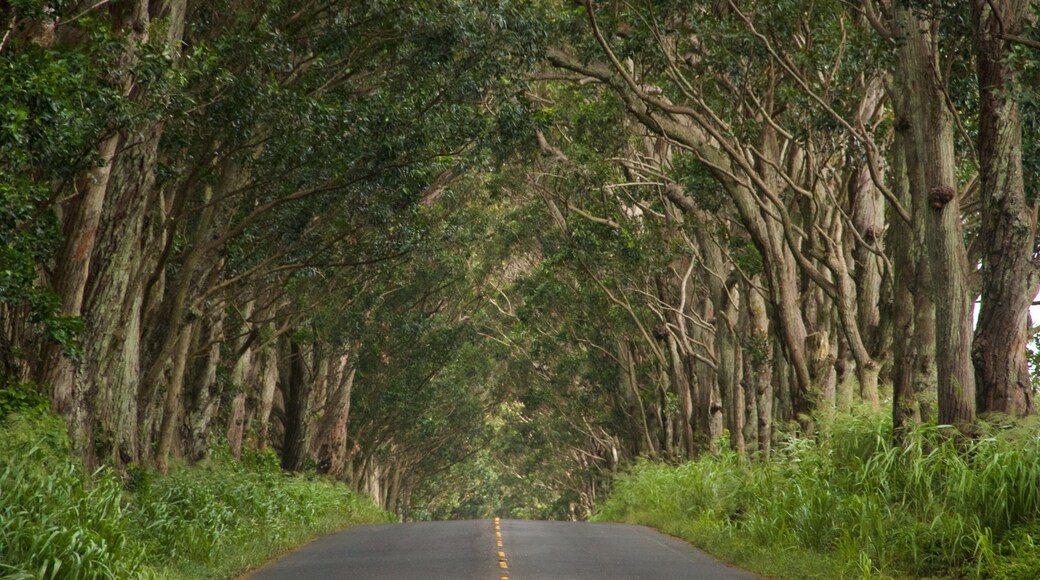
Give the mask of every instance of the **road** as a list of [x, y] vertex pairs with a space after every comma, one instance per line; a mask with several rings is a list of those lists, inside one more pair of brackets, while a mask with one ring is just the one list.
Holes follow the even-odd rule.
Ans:
[[373, 525], [357, 527], [321, 538], [277, 560], [249, 576], [250, 580], [328, 579], [461, 580], [670, 579], [709, 579], [756, 580], [756, 576], [720, 562], [685, 543], [645, 527], [631, 525], [507, 520], [482, 520]]

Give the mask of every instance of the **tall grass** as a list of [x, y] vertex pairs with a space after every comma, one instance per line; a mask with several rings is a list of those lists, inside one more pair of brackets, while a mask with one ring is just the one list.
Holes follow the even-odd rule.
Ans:
[[222, 453], [203, 467], [178, 467], [169, 477], [134, 468], [121, 475], [106, 469], [87, 475], [72, 458], [62, 422], [43, 413], [13, 414], [0, 418], [0, 578], [218, 578], [232, 576], [321, 533], [360, 523], [389, 521], [391, 516], [340, 484], [313, 477], [287, 475], [280, 470], [275, 455], [268, 453], [248, 454], [240, 464]]
[[128, 578], [146, 576], [144, 550], [132, 540], [127, 531], [129, 520], [122, 504], [122, 483], [111, 471], [102, 470], [89, 477], [71, 460], [63, 422], [42, 414], [27, 416], [13, 414], [4, 419], [0, 436], [0, 578]]
[[[817, 440], [794, 439], [783, 444], [769, 462], [745, 462], [730, 453], [677, 466], [644, 463], [618, 479], [612, 494], [596, 518], [650, 523], [705, 544], [716, 544], [732, 557], [763, 561], [763, 572], [786, 577], [839, 577], [908, 576], [1040, 578], [1040, 563], [1029, 565], [1040, 552], [1040, 439], [1034, 430], [989, 435], [969, 443], [956, 443], [941, 436], [936, 428], [925, 428], [912, 435], [904, 446], [892, 446], [891, 422], [883, 416], [845, 416], [836, 418], [827, 435]], [[790, 561], [769, 564], [769, 559]]]
[[225, 454], [220, 454], [209, 464], [193, 468], [182, 468], [163, 478], [147, 472], [136, 472], [130, 515], [130, 529], [136, 539], [146, 547], [150, 562], [175, 576], [194, 577], [220, 577], [232, 575], [255, 565], [316, 535], [357, 524], [392, 521], [392, 516], [376, 507], [371, 501], [350, 491], [345, 485], [310, 476], [289, 475], [280, 470], [274, 452], [246, 454], [241, 463], [233, 461]]

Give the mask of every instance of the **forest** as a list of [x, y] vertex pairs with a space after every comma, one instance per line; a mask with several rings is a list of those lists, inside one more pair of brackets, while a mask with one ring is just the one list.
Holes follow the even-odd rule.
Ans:
[[[115, 576], [143, 573], [163, 535], [133, 518], [170, 489], [225, 489], [199, 473], [257, 486], [289, 485], [263, 514], [280, 514], [309, 492], [378, 505], [352, 508], [372, 521], [511, 517], [640, 521], [741, 559], [791, 546], [791, 569], [756, 568], [774, 577], [923, 577], [1036, 578], [1040, 573], [1040, 436], [1037, 408], [1040, 321], [1030, 316], [1040, 288], [1040, 60], [1039, 3], [1018, 0], [1, 0], [0, 25], [0, 529], [2, 577], [98, 577], [100, 568], [63, 569], [33, 540], [43, 525], [17, 507], [60, 474], [85, 503], [107, 494], [96, 522], [124, 509], [115, 537], [149, 537]], [[218, 560], [209, 547], [190, 546], [167, 557]]]

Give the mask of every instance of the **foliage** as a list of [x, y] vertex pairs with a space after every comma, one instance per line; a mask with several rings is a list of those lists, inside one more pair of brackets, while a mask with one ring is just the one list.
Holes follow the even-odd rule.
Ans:
[[103, 469], [89, 476], [72, 460], [64, 425], [59, 419], [50, 416], [11, 414], [0, 425], [0, 553], [5, 554], [0, 564], [0, 575], [6, 578], [61, 578], [78, 579], [142, 577], [146, 555], [127, 528], [131, 520], [122, 504], [122, 484], [111, 470]]
[[571, 434], [560, 416], [526, 412], [522, 403], [514, 401], [502, 404], [490, 412], [486, 420], [490, 432], [484, 447], [463, 461], [454, 464], [445, 472], [423, 482], [417, 491], [409, 518], [419, 520], [476, 519], [498, 516], [506, 518], [564, 520], [573, 517], [571, 510], [577, 502], [576, 490], [567, 488], [572, 479], [587, 477], [563, 448]]
[[[597, 515], [598, 519], [651, 523], [669, 531], [683, 533], [698, 543], [715, 545], [731, 556], [743, 550], [804, 555], [803, 562], [824, 558], [828, 563], [828, 576], [867, 575], [961, 576], [984, 577], [1034, 578], [1035, 569], [1028, 558], [1036, 554], [1036, 530], [1040, 517], [1040, 441], [1033, 432], [996, 433], [960, 445], [933, 428], [914, 433], [903, 447], [893, 446], [889, 418], [878, 416], [841, 416], [836, 419], [830, 436], [819, 441], [792, 438], [770, 461], [748, 463], [729, 452], [678, 466], [643, 463], [618, 479], [612, 494]], [[791, 577], [811, 577], [812, 570], [782, 571], [782, 563], [770, 564], [766, 558], [747, 557], [765, 573]]]
[[[53, 258], [61, 239], [54, 209], [56, 185], [73, 179], [76, 173], [96, 164], [96, 143], [122, 111], [122, 97], [103, 73], [112, 60], [111, 37], [104, 27], [90, 21], [73, 24], [88, 42], [63, 44], [46, 48], [29, 42], [7, 47], [0, 55], [0, 184], [0, 304], [23, 310], [24, 322], [43, 339], [60, 345], [70, 356], [78, 355], [77, 340], [81, 325], [77, 319], [60, 315], [60, 300], [53, 290], [40, 282], [39, 267]], [[47, 18], [57, 3], [31, 2], [12, 6], [20, 16]], [[19, 353], [3, 353], [0, 364], [11, 365]]]
[[147, 471], [137, 477], [138, 486], [130, 501], [130, 527], [135, 539], [144, 546], [151, 565], [192, 575], [215, 569], [233, 573], [296, 544], [309, 535], [353, 524], [388, 521], [389, 515], [375, 508], [370, 501], [349, 491], [343, 484], [316, 478], [282, 473], [273, 452], [247, 452], [241, 463], [235, 462], [225, 452], [204, 465], [193, 468], [184, 467], [163, 478]]
[[139, 578], [157, 576], [215, 577], [234, 574], [321, 533], [359, 523], [386, 522], [390, 516], [339, 483], [282, 473], [272, 452], [250, 452], [239, 464], [225, 454], [204, 466], [178, 469], [167, 478], [135, 466], [122, 476], [107, 468], [88, 476], [72, 458], [63, 422], [49, 415], [12, 413], [0, 422], [0, 554], [0, 576], [7, 578]]
[[15, 413], [37, 416], [46, 413], [50, 406], [50, 401], [39, 393], [35, 385], [31, 383], [9, 381], [0, 387], [0, 421]]

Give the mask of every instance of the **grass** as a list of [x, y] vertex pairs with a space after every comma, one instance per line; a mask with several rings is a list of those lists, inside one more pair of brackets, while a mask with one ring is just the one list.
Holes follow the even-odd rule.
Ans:
[[391, 521], [391, 516], [341, 484], [314, 477], [285, 475], [279, 468], [272, 453], [250, 453], [239, 463], [219, 451], [214, 460], [197, 467], [180, 466], [166, 477], [143, 469], [131, 469], [122, 475], [106, 468], [89, 475], [72, 459], [62, 421], [41, 413], [13, 413], [0, 420], [0, 555], [0, 577], [17, 579], [42, 578], [225, 578], [234, 576], [319, 535], [356, 524]]
[[854, 578], [911, 577], [1031, 579], [1040, 578], [1040, 438], [1034, 428], [996, 433], [959, 446], [941, 436], [936, 428], [923, 428], [901, 447], [892, 445], [890, 420], [878, 416], [839, 416], [819, 441], [791, 439], [767, 462], [744, 462], [732, 452], [676, 466], [645, 462], [621, 477], [595, 519], [647, 524], [685, 539], [750, 570], [776, 578]]

